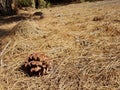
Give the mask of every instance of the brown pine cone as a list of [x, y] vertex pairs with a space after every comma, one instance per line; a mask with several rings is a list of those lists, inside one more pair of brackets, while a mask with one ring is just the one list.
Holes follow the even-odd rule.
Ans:
[[45, 75], [49, 73], [50, 70], [51, 72], [52, 66], [52, 62], [50, 58], [44, 54], [36, 53], [34, 53], [30, 55], [29, 56], [25, 61], [24, 66], [25, 70], [27, 70], [27, 73], [31, 76], [40, 76]]

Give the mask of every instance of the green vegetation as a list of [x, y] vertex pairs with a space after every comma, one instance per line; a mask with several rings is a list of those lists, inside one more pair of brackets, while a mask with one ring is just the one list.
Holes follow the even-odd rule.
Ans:
[[43, 8], [46, 7], [47, 3], [45, 0], [39, 0], [40, 4], [39, 2], [39, 8]]
[[[92, 1], [99, 1], [97, 0], [38, 0], [39, 5], [38, 8], [50, 7], [51, 6], [54, 4], [65, 3], [78, 2]], [[24, 7], [29, 6], [35, 7], [35, 3], [34, 0], [17, 0], [18, 5], [22, 6], [26, 6]]]
[[31, 6], [32, 4], [32, 0], [17, 0], [17, 4], [23, 6]]
[[88, 1], [102, 1], [100, 0], [0, 0], [1, 3], [0, 4], [1, 5], [0, 10], [0, 14], [3, 15], [12, 15], [17, 13], [17, 9], [19, 8], [26, 7], [32, 7], [37, 9], [40, 8], [45, 8], [46, 7], [47, 8], [52, 6], [52, 5], [67, 4], [74, 2], [76, 3]]

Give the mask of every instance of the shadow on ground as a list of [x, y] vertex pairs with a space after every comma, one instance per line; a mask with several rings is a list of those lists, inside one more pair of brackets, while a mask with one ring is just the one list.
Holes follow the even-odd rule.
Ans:
[[10, 23], [17, 22], [21, 20], [25, 20], [29, 18], [29, 14], [22, 14], [20, 15], [8, 16], [0, 16], [0, 25], [9, 24]]
[[9, 31], [4, 29], [0, 29], [0, 38], [5, 37], [8, 35]]
[[39, 20], [44, 18], [44, 16], [42, 12], [36, 12], [32, 14], [22, 13], [18, 15], [8, 16], [0, 16], [0, 25], [9, 24], [15, 22], [16, 22], [23, 20], [28, 20], [28, 19], [32, 20], [30, 19], [35, 20]]

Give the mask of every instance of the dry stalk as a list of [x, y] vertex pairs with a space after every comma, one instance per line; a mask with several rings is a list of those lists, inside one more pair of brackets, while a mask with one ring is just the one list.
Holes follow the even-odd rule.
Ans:
[[5, 64], [4, 65], [2, 57], [6, 50], [9, 45], [10, 45], [11, 41], [11, 39], [6, 45], [0, 54], [0, 59], [1, 57], [0, 64], [2, 68]]

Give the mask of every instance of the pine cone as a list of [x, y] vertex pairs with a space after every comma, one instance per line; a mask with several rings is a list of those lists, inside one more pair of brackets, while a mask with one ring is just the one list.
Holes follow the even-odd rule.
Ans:
[[44, 54], [36, 53], [34, 53], [30, 55], [29, 56], [25, 61], [24, 65], [22, 66], [24, 66], [24, 70], [27, 70], [25, 72], [31, 76], [40, 76], [48, 74], [51, 70], [52, 68], [52, 62], [50, 58]]

